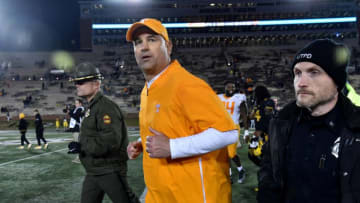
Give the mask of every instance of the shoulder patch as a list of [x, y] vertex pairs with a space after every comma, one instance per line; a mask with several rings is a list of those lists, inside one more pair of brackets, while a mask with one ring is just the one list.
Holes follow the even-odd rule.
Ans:
[[104, 124], [110, 124], [111, 122], [111, 117], [109, 115], [105, 114], [103, 118]]

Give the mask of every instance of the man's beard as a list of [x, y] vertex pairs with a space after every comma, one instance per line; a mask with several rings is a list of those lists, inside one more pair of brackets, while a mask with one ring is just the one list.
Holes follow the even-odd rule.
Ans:
[[305, 108], [311, 111], [315, 109], [319, 106], [321, 106], [330, 102], [334, 99], [335, 95], [331, 95], [333, 96], [329, 96], [325, 98], [320, 98], [322, 99], [317, 101], [315, 100], [316, 101], [301, 102], [298, 100], [296, 100], [296, 102], [297, 106]]
[[225, 90], [225, 95], [228, 97], [232, 97], [234, 95], [234, 91], [231, 91]]

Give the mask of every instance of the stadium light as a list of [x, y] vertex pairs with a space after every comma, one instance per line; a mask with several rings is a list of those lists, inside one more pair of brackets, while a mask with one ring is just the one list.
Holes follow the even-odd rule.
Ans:
[[[186, 23], [162, 23], [167, 28], [194, 28], [215, 27], [226, 27], [249, 26], [264, 26], [283, 25], [306, 24], [314, 24], [337, 23], [341, 23], [356, 22], [358, 18], [354, 17], [340, 17], [338, 18], [325, 18], [303, 19], [295, 19], [273, 20], [267, 20], [243, 21], [221, 22], [208, 22]], [[132, 24], [93, 24], [91, 29], [128, 29]]]
[[135, 3], [142, 2], [145, 0], [105, 0], [112, 3]]

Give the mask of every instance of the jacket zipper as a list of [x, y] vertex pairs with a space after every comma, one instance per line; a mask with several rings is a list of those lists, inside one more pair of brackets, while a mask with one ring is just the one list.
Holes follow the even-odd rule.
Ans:
[[202, 186], [203, 196], [204, 203], [206, 203], [206, 196], [205, 191], [204, 180], [203, 173], [202, 164], [202, 160], [203, 159], [199, 158], [199, 166], [200, 170], [201, 182]]

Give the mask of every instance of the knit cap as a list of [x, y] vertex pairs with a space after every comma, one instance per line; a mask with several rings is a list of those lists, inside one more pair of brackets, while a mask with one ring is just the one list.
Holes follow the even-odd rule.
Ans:
[[299, 51], [295, 56], [294, 60], [291, 67], [293, 71], [293, 69], [297, 63], [302, 62], [311, 62], [321, 67], [333, 80], [337, 86], [340, 91], [344, 86], [347, 80], [347, 67], [349, 62], [350, 56], [349, 50], [345, 45], [337, 43], [332, 40], [328, 39], [320, 39], [312, 42]]

